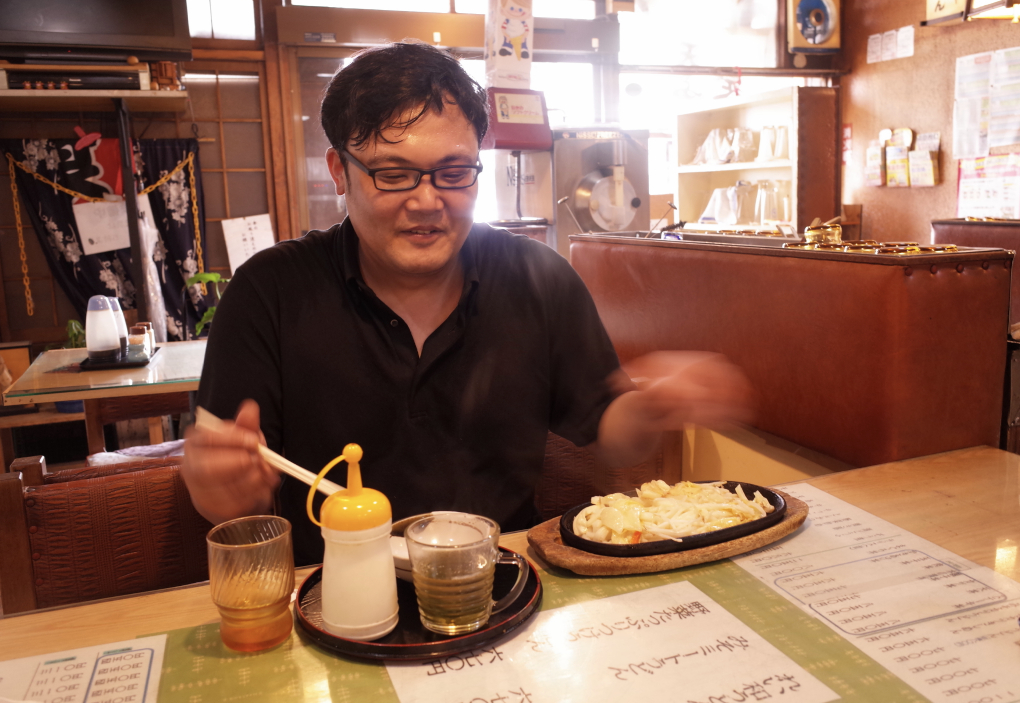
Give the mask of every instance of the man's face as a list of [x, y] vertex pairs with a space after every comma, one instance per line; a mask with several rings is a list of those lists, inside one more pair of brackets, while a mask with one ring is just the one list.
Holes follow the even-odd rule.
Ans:
[[[359, 238], [363, 272], [391, 278], [426, 277], [444, 272], [457, 265], [457, 255], [471, 229], [478, 184], [462, 189], [436, 189], [429, 174], [422, 176], [418, 186], [412, 190], [391, 192], [378, 190], [369, 175], [350, 164], [344, 169], [335, 150], [327, 151], [327, 162], [339, 195], [346, 195], [348, 214]], [[389, 142], [374, 138], [357, 149], [348, 144], [347, 151], [368, 168], [403, 167], [430, 169], [444, 166], [477, 164], [478, 144], [475, 130], [457, 106], [447, 104], [440, 115], [430, 110], [407, 129], [388, 127], [382, 133]]]

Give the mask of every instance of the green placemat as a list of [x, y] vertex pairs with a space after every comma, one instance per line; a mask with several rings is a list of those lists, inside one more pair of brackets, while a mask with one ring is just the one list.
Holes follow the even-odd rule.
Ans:
[[[738, 618], [845, 700], [854, 703], [919, 703], [928, 700], [822, 623], [808, 616], [734, 563], [725, 561], [650, 575], [594, 578], [580, 577], [558, 569], [542, 573], [543, 611], [687, 580]], [[217, 624], [169, 631], [160, 686], [159, 703], [227, 703], [237, 701], [311, 701], [399, 703], [384, 665], [342, 658], [308, 643], [297, 631], [285, 643], [269, 651], [255, 654], [240, 654], [227, 649], [221, 644]]]

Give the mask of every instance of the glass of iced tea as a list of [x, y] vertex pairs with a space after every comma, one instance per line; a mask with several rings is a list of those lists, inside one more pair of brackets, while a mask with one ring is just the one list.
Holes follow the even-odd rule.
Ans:
[[290, 603], [294, 585], [294, 566], [290, 523], [286, 519], [272, 516], [252, 516], [225, 522], [212, 529], [207, 536], [211, 593], [214, 602], [221, 614], [220, 632], [223, 643], [231, 649], [244, 652], [258, 651], [280, 644], [288, 638], [293, 626]]
[[[500, 531], [498, 524], [488, 518], [464, 513], [442, 512], [427, 516], [411, 524], [404, 532], [411, 564], [412, 575], [422, 623], [427, 630], [446, 635], [460, 635], [480, 629], [488, 622], [490, 615], [504, 609], [513, 603], [523, 590], [529, 571], [528, 562], [520, 555], [500, 553], [498, 546]], [[497, 603], [492, 600], [493, 582], [496, 564], [512, 564], [518, 568], [518, 577], [512, 590]]]

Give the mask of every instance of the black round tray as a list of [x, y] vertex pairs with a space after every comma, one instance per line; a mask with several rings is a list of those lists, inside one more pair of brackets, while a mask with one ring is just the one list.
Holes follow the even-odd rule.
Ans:
[[[542, 586], [535, 567], [530, 564], [529, 574], [523, 590], [518, 599], [504, 610], [492, 615], [486, 626], [475, 632], [457, 636], [444, 636], [426, 630], [420, 620], [414, 588], [410, 582], [397, 579], [398, 610], [398, 624], [391, 633], [375, 641], [357, 641], [336, 636], [323, 627], [321, 615], [321, 566], [308, 576], [299, 589], [294, 611], [297, 624], [307, 637], [318, 646], [342, 655], [373, 660], [407, 660], [426, 659], [455, 654], [481, 647], [517, 629], [537, 611], [542, 599]], [[516, 581], [518, 570], [512, 565], [497, 565], [494, 580], [493, 595], [496, 600], [510, 591]], [[511, 554], [515, 553], [501, 547], [501, 551]]]
[[[721, 487], [734, 494], [737, 485], [741, 485], [746, 495], [751, 496], [758, 490], [772, 505], [776, 510], [762, 518], [712, 532], [684, 537], [681, 542], [665, 540], [628, 545], [624, 544], [613, 544], [591, 541], [573, 534], [573, 521], [577, 514], [585, 508], [591, 506], [590, 502], [576, 506], [563, 514], [560, 520], [560, 534], [564, 544], [580, 550], [605, 556], [618, 557], [630, 557], [647, 556], [689, 550], [717, 544], [758, 532], [781, 521], [786, 511], [786, 503], [782, 496], [767, 488], [739, 481], [726, 481]], [[714, 483], [712, 480], [694, 483]]]

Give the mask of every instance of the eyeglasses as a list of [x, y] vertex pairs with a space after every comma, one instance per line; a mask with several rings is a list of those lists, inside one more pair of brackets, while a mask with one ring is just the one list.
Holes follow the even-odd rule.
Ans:
[[465, 189], [475, 184], [479, 173], [483, 170], [482, 164], [446, 166], [433, 169], [423, 169], [392, 167], [373, 169], [368, 168], [345, 149], [341, 152], [359, 169], [371, 177], [377, 189], [384, 191], [401, 191], [412, 190], [418, 186], [423, 175], [430, 175], [434, 186], [439, 189]]

